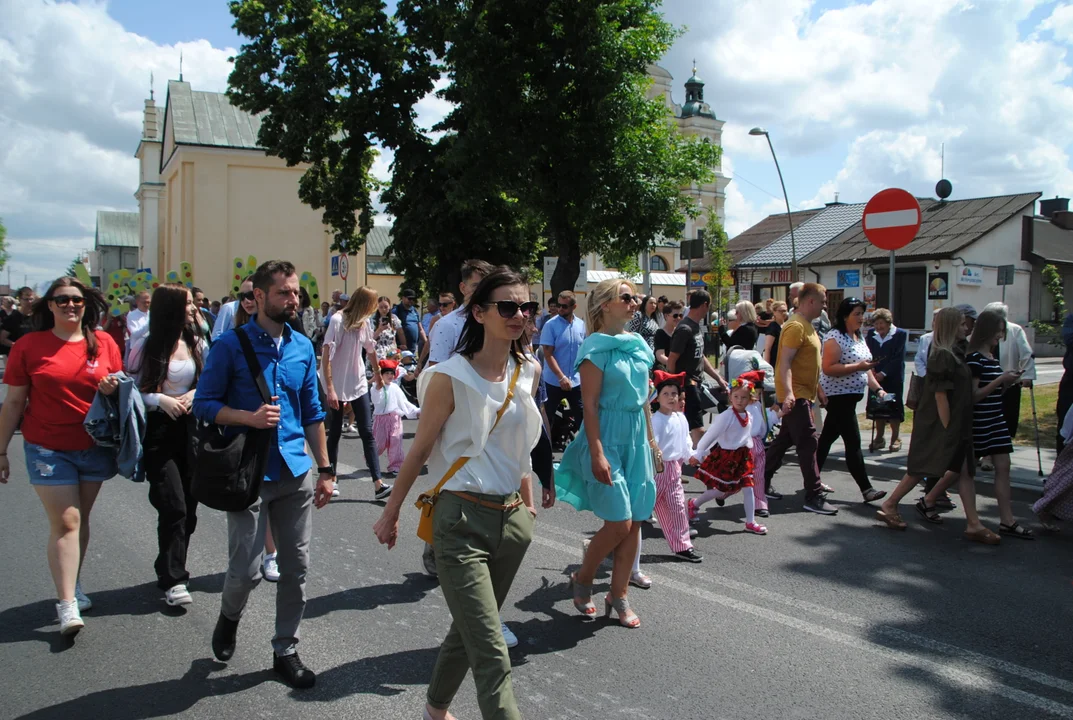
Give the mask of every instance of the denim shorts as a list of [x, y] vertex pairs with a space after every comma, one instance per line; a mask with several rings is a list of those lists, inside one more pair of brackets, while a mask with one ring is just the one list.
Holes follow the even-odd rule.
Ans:
[[111, 478], [118, 474], [115, 451], [95, 446], [87, 450], [73, 451], [51, 450], [25, 441], [25, 452], [27, 468], [31, 484], [52, 486], [77, 485], [82, 482], [102, 482]]

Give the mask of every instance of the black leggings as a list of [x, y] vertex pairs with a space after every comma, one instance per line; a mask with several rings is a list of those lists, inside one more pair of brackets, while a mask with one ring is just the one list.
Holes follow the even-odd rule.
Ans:
[[872, 488], [862, 455], [860, 431], [856, 411], [857, 406], [864, 394], [852, 395], [828, 395], [823, 428], [820, 436], [817, 455], [818, 464], [821, 470], [832, 444], [837, 437], [841, 437], [844, 443], [847, 467], [862, 493]]
[[149, 488], [149, 501], [158, 512], [158, 554], [154, 565], [158, 578], [158, 587], [164, 591], [189, 580], [186, 564], [189, 541], [197, 525], [196, 510], [198, 504], [191, 493], [190, 438], [192, 434], [192, 416], [182, 416], [178, 419], [172, 419], [163, 410], [154, 410], [147, 413], [147, 424], [143, 449], [143, 463]]
[[[370, 395], [367, 393], [349, 402], [354, 413], [355, 423], [361, 439], [366, 463], [374, 481], [380, 480], [381, 476], [378, 454], [372, 430], [372, 410]], [[337, 464], [339, 443], [342, 433], [342, 425], [346, 402], [340, 401], [340, 409], [334, 410], [328, 407], [328, 431], [327, 442], [329, 461], [334, 470]]]

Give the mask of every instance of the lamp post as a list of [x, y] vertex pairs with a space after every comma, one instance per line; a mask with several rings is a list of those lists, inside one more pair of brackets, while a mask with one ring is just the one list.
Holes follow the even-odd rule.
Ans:
[[788, 197], [779, 164], [767, 130], [760, 127], [754, 127], [748, 133], [753, 136], [762, 136], [766, 137], [778, 174], [783, 193], [787, 211], [787, 217], [790, 229], [791, 241], [791, 264], [792, 282], [798, 282], [798, 270], [796, 254], [796, 243], [794, 233], [794, 225], [792, 219]]

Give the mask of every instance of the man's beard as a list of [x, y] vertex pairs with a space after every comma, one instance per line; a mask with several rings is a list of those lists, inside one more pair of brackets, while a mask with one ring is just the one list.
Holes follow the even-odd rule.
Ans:
[[268, 318], [277, 323], [284, 324], [293, 319], [297, 316], [297, 311], [285, 305], [277, 308], [265, 307], [265, 313]]

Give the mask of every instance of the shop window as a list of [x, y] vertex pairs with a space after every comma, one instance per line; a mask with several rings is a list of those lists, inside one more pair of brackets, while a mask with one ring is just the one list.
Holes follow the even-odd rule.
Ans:
[[669, 270], [666, 260], [661, 255], [652, 255], [650, 258], [650, 272], [668, 272]]

